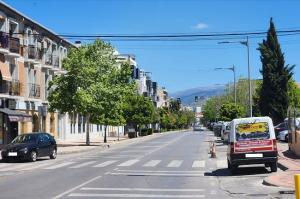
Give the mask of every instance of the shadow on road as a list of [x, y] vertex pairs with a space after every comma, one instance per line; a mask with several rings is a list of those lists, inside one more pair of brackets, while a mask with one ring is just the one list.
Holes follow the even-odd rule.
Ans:
[[266, 174], [271, 172], [264, 167], [239, 167], [233, 175], [227, 168], [218, 169], [211, 172], [205, 172], [204, 175], [207, 176], [248, 176], [260, 174]]

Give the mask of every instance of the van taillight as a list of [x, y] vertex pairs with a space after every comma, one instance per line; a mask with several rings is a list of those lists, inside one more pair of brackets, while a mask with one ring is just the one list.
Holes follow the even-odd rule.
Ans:
[[277, 143], [276, 139], [273, 139], [273, 150], [277, 151]]
[[230, 142], [230, 154], [233, 154], [234, 152], [234, 143], [232, 142]]

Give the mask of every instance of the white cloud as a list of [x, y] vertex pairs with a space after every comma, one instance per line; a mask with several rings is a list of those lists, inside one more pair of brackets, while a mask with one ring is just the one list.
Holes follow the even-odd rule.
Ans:
[[199, 23], [194, 26], [191, 27], [194, 29], [198, 29], [199, 30], [208, 28], [208, 25], [204, 23]]

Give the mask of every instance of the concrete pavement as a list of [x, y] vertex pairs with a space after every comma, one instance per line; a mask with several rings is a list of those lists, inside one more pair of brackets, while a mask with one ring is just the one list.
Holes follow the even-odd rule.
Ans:
[[282, 172], [278, 172], [264, 179], [265, 184], [274, 186], [290, 188], [292, 190], [296, 189], [295, 188], [294, 179], [294, 175], [296, 174], [300, 174], [300, 157], [298, 157], [288, 150], [288, 144], [286, 143], [280, 143], [279, 141], [278, 146], [278, 156], [279, 154], [278, 161], [278, 166], [283, 170]]

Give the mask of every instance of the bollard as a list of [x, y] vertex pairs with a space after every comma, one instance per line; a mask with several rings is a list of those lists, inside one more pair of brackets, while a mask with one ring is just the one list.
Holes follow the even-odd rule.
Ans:
[[296, 174], [295, 176], [294, 174], [295, 186], [295, 191], [296, 199], [300, 199], [300, 174]]

